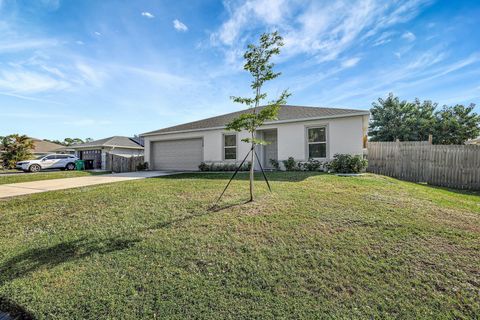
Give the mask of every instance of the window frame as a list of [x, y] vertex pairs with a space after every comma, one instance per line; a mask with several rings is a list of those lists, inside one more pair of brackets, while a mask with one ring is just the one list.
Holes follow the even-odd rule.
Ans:
[[[225, 161], [230, 161], [234, 162], [237, 161], [238, 157], [238, 134], [236, 133], [223, 133], [222, 136], [222, 160]], [[231, 149], [235, 148], [235, 158], [233, 159], [226, 159], [225, 154], [225, 149], [227, 149], [227, 148]], [[225, 137], [228, 136], [235, 136], [235, 146], [225, 146]]]
[[[305, 136], [306, 156], [306, 160], [311, 159], [321, 160], [325, 160], [328, 158], [329, 152], [329, 138], [328, 125], [324, 124], [326, 125], [318, 125], [306, 126], [305, 129]], [[324, 141], [316, 142], [310, 142], [309, 139], [309, 130], [311, 130], [312, 129], [324, 129], [325, 131], [325, 139]], [[310, 145], [313, 144], [325, 144], [325, 157], [310, 157]]]

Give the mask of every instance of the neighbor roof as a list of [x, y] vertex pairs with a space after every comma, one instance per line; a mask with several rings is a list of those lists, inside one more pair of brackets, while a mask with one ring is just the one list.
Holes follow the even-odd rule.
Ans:
[[[278, 120], [272, 122], [301, 120], [305, 120], [319, 118], [329, 118], [342, 117], [356, 115], [368, 115], [370, 111], [363, 110], [334, 108], [312, 107], [301, 106], [281, 105], [278, 116]], [[182, 131], [191, 131], [224, 127], [228, 123], [241, 114], [251, 112], [252, 109], [247, 109], [245, 110], [239, 111], [222, 115], [201, 120], [178, 125], [154, 131], [144, 133], [140, 136], [148, 135], [161, 134]], [[260, 107], [256, 109], [261, 109], [264, 107]]]
[[104, 147], [117, 147], [133, 149], [144, 149], [144, 147], [135, 141], [131, 138], [122, 136], [114, 136], [112, 137], [106, 138], [85, 143], [72, 145], [67, 148], [72, 149], [87, 148]]
[[29, 138], [33, 141], [34, 147], [35, 148], [31, 151], [35, 154], [40, 154], [53, 153], [58, 149], [63, 147], [62, 145], [34, 138]]

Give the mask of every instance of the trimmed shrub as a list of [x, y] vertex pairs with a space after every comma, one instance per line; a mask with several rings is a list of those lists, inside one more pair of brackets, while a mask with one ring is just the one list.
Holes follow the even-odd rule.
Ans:
[[288, 171], [293, 171], [298, 170], [298, 168], [297, 163], [293, 157], [290, 157], [286, 160], [282, 161], [287, 172]]
[[280, 164], [278, 160], [274, 159], [270, 159], [269, 161], [270, 163], [277, 171], [280, 170]]
[[303, 163], [303, 167], [305, 171], [318, 171], [321, 169], [322, 165], [323, 164], [319, 161], [314, 159], [309, 159], [308, 162]]
[[353, 156], [349, 154], [335, 154], [333, 160], [326, 165], [329, 170], [333, 172], [340, 173], [359, 173], [363, 171], [368, 166], [368, 161], [361, 156], [357, 155]]
[[136, 168], [138, 172], [139, 171], [143, 171], [148, 169], [148, 162], [143, 162], [145, 163], [141, 163], [137, 164]]
[[[208, 172], [209, 171], [234, 171], [238, 168], [238, 164], [234, 163], [213, 163], [215, 162], [209, 163], [201, 162], [201, 163], [198, 167], [200, 171]], [[250, 170], [250, 162], [245, 162], [242, 166], [239, 171], [246, 171]]]

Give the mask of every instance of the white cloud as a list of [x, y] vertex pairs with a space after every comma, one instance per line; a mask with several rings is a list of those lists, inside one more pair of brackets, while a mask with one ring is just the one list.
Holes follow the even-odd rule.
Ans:
[[102, 34], [100, 32], [96, 31], [93, 33], [97, 36], [102, 36]]
[[17, 52], [35, 49], [42, 49], [58, 45], [58, 41], [51, 39], [11, 39], [8, 41], [0, 41], [0, 53], [9, 52]]
[[[211, 35], [212, 42], [216, 42], [218, 40], [222, 43], [228, 45], [232, 45], [242, 32], [253, 26], [260, 21], [268, 25], [279, 24], [288, 13], [289, 5], [285, 0], [249, 0], [237, 7], [226, 7], [232, 17], [223, 24], [219, 30]], [[228, 5], [228, 3], [223, 4]]]
[[[328, 61], [336, 59], [341, 54], [356, 44], [360, 44], [391, 26], [399, 23], [403, 23], [415, 17], [423, 7], [429, 4], [433, 0], [413, 0], [385, 2], [384, 0], [341, 0], [333, 2], [329, 1], [263, 0], [246, 0], [239, 2], [224, 2], [230, 15], [218, 30], [211, 33], [211, 44], [215, 46], [223, 46], [231, 50], [245, 47], [245, 44], [258, 34], [258, 29], [269, 30], [279, 30], [285, 40], [283, 55], [287, 57], [299, 54], [305, 54], [315, 57], [317, 61]], [[389, 42], [391, 34], [387, 33], [375, 40], [374, 45], [378, 45]]]
[[75, 43], [79, 45], [84, 45], [85, 43], [83, 41], [79, 40], [78, 39]]
[[3, 90], [14, 93], [36, 93], [48, 91], [56, 91], [65, 89], [69, 87], [69, 83], [65, 81], [57, 79], [51, 76], [35, 72], [24, 70], [10, 70], [0, 72], [0, 89]]
[[112, 123], [112, 121], [108, 120], [100, 120], [88, 118], [82, 118], [84, 119], [79, 119], [67, 121], [64, 122], [64, 124], [69, 125], [83, 127], [93, 126], [104, 125], [108, 125]]
[[408, 31], [402, 34], [402, 38], [410, 42], [414, 41], [416, 38], [416, 37], [412, 32]]
[[379, 46], [391, 42], [391, 37], [396, 33], [391, 31], [387, 31], [385, 32], [384, 32], [374, 41], [373, 46]]
[[77, 70], [81, 79], [79, 82], [84, 83], [82, 84], [97, 86], [97, 87], [102, 85], [106, 77], [106, 75], [104, 72], [90, 66], [84, 63], [80, 62], [76, 64], [76, 66]]
[[343, 68], [347, 68], [354, 67], [360, 60], [361, 59], [357, 57], [353, 57], [355, 58], [352, 58], [345, 60], [341, 63], [341, 65]]
[[188, 27], [183, 23], [177, 19], [175, 19], [174, 21], [173, 19], [173, 24], [174, 28], [178, 31], [184, 32], [188, 31]]
[[442, 79], [445, 75], [453, 73], [463, 74], [459, 71], [472, 65], [480, 63], [480, 53], [476, 53], [452, 63], [446, 64], [440, 64], [438, 63], [447, 59], [441, 46], [415, 56], [410, 60], [402, 64], [401, 60], [397, 63], [366, 72], [351, 78], [328, 92], [327, 96], [322, 99], [326, 105], [350, 104], [367, 97], [374, 99], [385, 94], [393, 91], [398, 94], [409, 88], [413, 88], [414, 92], [421, 92], [419, 88], [425, 84], [432, 84], [434, 79]]
[[147, 18], [151, 19], [155, 17], [154, 15], [149, 12], [142, 12], [141, 15]]

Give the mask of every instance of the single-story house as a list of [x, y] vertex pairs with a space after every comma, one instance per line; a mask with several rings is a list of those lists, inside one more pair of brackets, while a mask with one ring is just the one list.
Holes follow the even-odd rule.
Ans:
[[480, 145], [480, 137], [479, 137], [475, 139], [471, 139], [465, 142], [465, 144], [470, 145]]
[[75, 155], [81, 160], [85, 160], [86, 169], [99, 169], [106, 170], [106, 159], [107, 153], [126, 156], [140, 156], [144, 154], [144, 148], [138, 139], [121, 136], [114, 136], [108, 138], [102, 139], [80, 144], [76, 144], [66, 147], [75, 151]]
[[[369, 111], [362, 110], [298, 106], [282, 105], [279, 111], [278, 120], [266, 122], [257, 132], [257, 136], [270, 143], [263, 146], [257, 146], [257, 152], [262, 165], [268, 169], [272, 168], [270, 159], [281, 161], [292, 157], [298, 161], [306, 161], [311, 158], [323, 161], [329, 161], [336, 153], [345, 153], [362, 155], [368, 127]], [[240, 140], [249, 136], [248, 132], [227, 131], [224, 126], [242, 113], [251, 112], [251, 109], [244, 110], [141, 134], [144, 139], [145, 151], [145, 161], [149, 163], [151, 170], [197, 170], [200, 162], [213, 163], [240, 163], [249, 151], [249, 145]], [[256, 162], [255, 168], [260, 169]]]
[[38, 157], [54, 153], [58, 153], [59, 149], [65, 147], [62, 145], [51, 142], [42, 140], [35, 138], [30, 138], [33, 142], [34, 146], [33, 150], [31, 150], [34, 156]]

